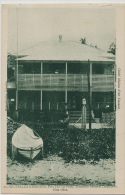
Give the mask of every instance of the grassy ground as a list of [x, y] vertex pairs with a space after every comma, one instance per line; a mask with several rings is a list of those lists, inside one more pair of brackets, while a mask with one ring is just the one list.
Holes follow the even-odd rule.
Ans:
[[20, 158], [16, 161], [11, 161], [11, 141], [13, 134], [16, 130], [21, 124], [12, 120], [8, 120], [7, 143], [8, 164], [7, 165], [8, 168], [7, 173], [7, 183], [17, 185], [30, 184], [34, 185], [43, 184], [49, 185], [53, 184], [62, 185], [88, 185], [95, 186], [99, 185], [104, 186], [106, 185], [111, 186], [115, 185], [115, 129], [97, 129], [90, 132], [79, 129], [72, 127], [67, 127], [63, 124], [45, 124], [38, 122], [25, 121], [24, 124], [35, 130], [43, 139], [44, 145], [44, 159], [42, 160], [38, 158], [32, 163], [20, 160]]
[[19, 185], [72, 185], [93, 186], [114, 186], [115, 184], [115, 163], [112, 159], [106, 160], [101, 160], [97, 162], [86, 161], [82, 162], [78, 161], [67, 163], [60, 157], [51, 155], [50, 156], [42, 160], [37, 160], [32, 163], [29, 162], [25, 163], [15, 161], [13, 162], [9, 157], [8, 160], [8, 167], [7, 174], [8, 172], [7, 182], [8, 184]]

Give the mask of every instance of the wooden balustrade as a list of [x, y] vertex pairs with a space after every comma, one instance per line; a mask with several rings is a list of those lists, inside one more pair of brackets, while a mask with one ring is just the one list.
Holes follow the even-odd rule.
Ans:
[[[25, 89], [30, 90], [30, 89], [35, 90], [41, 90], [39, 89], [48, 90], [63, 90], [67, 89], [69, 91], [75, 90], [82, 91], [88, 91], [88, 86], [87, 75], [79, 74], [67, 74], [67, 79], [65, 74], [23, 74], [19, 74], [18, 79], [18, 89], [21, 90]], [[114, 91], [114, 75], [107, 75], [97, 74], [93, 74], [92, 77], [92, 91], [103, 91], [101, 92], [110, 91]]]
[[[51, 102], [46, 102], [45, 104], [44, 102], [43, 109], [44, 110], [57, 110], [57, 111], [59, 110], [64, 111], [65, 109], [65, 102], [57, 102], [57, 103], [53, 105], [53, 103]], [[35, 103], [34, 101], [34, 106], [33, 108], [32, 103], [25, 102], [21, 100], [18, 104], [18, 108], [20, 109], [24, 109], [29, 110], [27, 109], [32, 110], [40, 110], [40, 102]], [[106, 105], [109, 105], [111, 109], [112, 107], [113, 109], [113, 102], [93, 102], [92, 106], [94, 111], [95, 109], [99, 108], [97, 109], [102, 109], [106, 108]], [[81, 107], [82, 109], [82, 104]], [[69, 100], [68, 101], [69, 103]]]

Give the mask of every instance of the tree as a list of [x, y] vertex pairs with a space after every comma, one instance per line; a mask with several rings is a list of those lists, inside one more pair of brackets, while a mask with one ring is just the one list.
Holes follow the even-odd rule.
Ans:
[[16, 79], [13, 77], [15, 77], [14, 73], [15, 69], [15, 62], [16, 56], [11, 54], [12, 53], [8, 53], [7, 56], [7, 77], [10, 81]]
[[80, 40], [82, 44], [86, 44], [86, 38], [83, 39], [82, 37], [81, 40]]
[[109, 48], [108, 53], [112, 53], [114, 56], [116, 52], [116, 43], [111, 43], [110, 47]]

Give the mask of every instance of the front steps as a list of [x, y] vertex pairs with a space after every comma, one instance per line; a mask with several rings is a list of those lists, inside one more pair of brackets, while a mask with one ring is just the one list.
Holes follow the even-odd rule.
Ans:
[[[69, 123], [77, 123], [77, 120], [79, 124], [80, 123], [83, 121], [80, 119], [82, 115], [82, 111], [69, 111]], [[89, 120], [89, 113], [87, 110], [86, 115], [86, 121], [88, 124]]]

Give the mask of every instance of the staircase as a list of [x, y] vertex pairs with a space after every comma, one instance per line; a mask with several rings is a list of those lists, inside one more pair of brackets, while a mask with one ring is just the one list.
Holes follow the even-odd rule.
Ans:
[[[81, 123], [81, 119], [80, 119], [82, 115], [82, 111], [69, 111], [69, 121], [70, 123], [76, 123], [78, 121], [78, 123]], [[87, 111], [87, 113], [86, 113], [86, 121], [87, 123], [89, 122], [89, 112]], [[79, 121], [78, 121], [79, 120]]]

